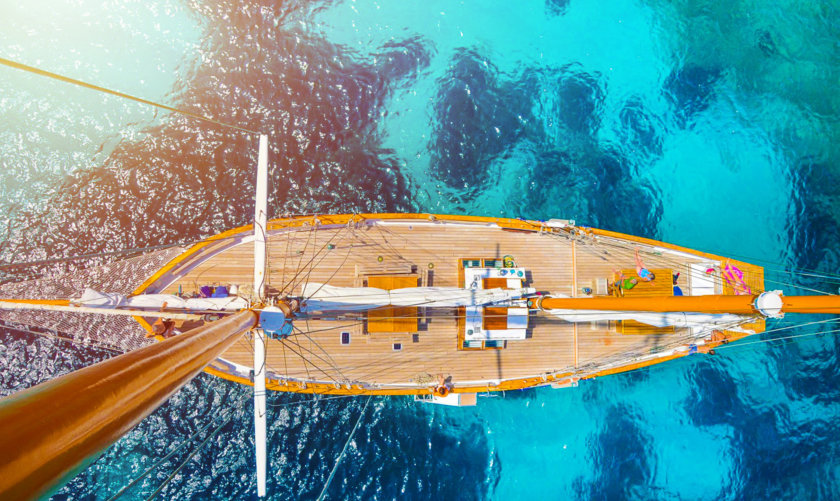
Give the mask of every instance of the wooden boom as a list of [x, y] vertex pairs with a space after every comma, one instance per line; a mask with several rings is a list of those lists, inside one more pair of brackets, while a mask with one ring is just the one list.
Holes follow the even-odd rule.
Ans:
[[783, 304], [782, 311], [786, 313], [812, 313], [835, 314], [840, 314], [840, 296], [834, 295], [825, 295], [821, 296], [782, 296]]
[[183, 334], [104, 361], [0, 399], [0, 499], [28, 499], [43, 495], [70, 478], [100, 453], [154, 410], [229, 347], [245, 332], [256, 324], [257, 316], [253, 311], [244, 310], [216, 322], [194, 329]]
[[[567, 309], [652, 312], [689, 312], [719, 314], [717, 313], [727, 313], [744, 315], [759, 314], [754, 305], [757, 296], [749, 295], [705, 295], [701, 296], [646, 297], [608, 297], [566, 298], [546, 297], [535, 302], [535, 306], [544, 309]], [[781, 313], [840, 314], [840, 295], [825, 295], [823, 296], [782, 296]]]

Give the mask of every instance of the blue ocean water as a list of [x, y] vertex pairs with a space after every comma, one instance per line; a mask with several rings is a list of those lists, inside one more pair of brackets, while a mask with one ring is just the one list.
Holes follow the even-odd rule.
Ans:
[[[840, 129], [840, 8], [835, 2], [679, 1], [376, 2], [371, 0], [305, 2], [153, 1], [2, 2], [1, 56], [271, 133], [272, 212], [422, 211], [546, 219], [556, 217], [752, 260], [768, 267], [768, 287], [838, 290], [834, 281], [784, 271], [802, 268], [837, 274], [839, 237], [836, 210]], [[402, 398], [373, 399], [327, 493], [334, 499], [591, 499], [840, 498], [840, 344], [831, 334], [720, 350], [716, 357], [691, 357], [635, 372], [582, 382], [576, 389], [509, 392], [466, 409], [430, 408]], [[0, 260], [9, 262], [185, 241], [247, 223], [251, 211], [256, 138], [9, 69], [0, 67], [0, 203], [4, 232], [0, 238]], [[178, 444], [227, 411], [234, 417], [163, 489], [162, 498], [239, 499], [254, 496], [252, 425], [248, 390], [202, 374], [53, 496], [57, 499], [106, 499]], [[317, 497], [365, 401], [350, 398], [298, 405], [298, 396], [271, 396], [268, 491], [272, 499]], [[3, 395], [111, 355], [5, 330], [0, 343]], [[127, 493], [131, 499], [147, 496], [188, 457], [188, 446]]]

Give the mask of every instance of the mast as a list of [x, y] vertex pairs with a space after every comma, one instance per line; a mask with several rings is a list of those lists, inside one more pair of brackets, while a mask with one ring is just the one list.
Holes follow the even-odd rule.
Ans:
[[28, 499], [42, 495], [69, 478], [95, 459], [101, 452], [153, 411], [236, 341], [239, 336], [255, 325], [257, 318], [253, 311], [244, 310], [216, 322], [48, 381], [0, 400], [0, 476], [0, 499]]
[[[253, 331], [254, 351], [254, 409], [256, 472], [258, 497], [264, 497], [266, 493], [266, 383], [265, 379], [266, 367], [266, 343], [264, 330], [256, 327]], [[265, 302], [267, 253], [266, 244], [267, 208], [267, 135], [260, 135], [255, 201], [254, 240], [254, 290], [260, 304]]]
[[566, 309], [649, 312], [669, 312], [726, 313], [746, 315], [760, 314], [764, 316], [777, 317], [787, 313], [840, 314], [840, 295], [810, 296], [783, 296], [780, 291], [767, 291], [757, 295], [719, 295], [652, 297], [604, 297], [568, 298], [546, 297], [534, 300], [532, 306], [541, 309]]

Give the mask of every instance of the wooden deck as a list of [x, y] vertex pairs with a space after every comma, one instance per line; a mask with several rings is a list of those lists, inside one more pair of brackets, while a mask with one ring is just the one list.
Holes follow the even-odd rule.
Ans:
[[[509, 254], [526, 271], [525, 286], [556, 295], [582, 296], [584, 287], [595, 291], [599, 281], [611, 279], [614, 270], [634, 267], [634, 246], [640, 247], [646, 266], [657, 271], [656, 282], [635, 292], [653, 295], [672, 293], [671, 273], [681, 273], [678, 283], [686, 294], [690, 294], [689, 265], [696, 262], [719, 267], [720, 259], [647, 245], [644, 241], [622, 242], [610, 236], [553, 234], [547, 232], [504, 229], [493, 223], [419, 220], [381, 219], [338, 225], [300, 226], [285, 230], [275, 228], [269, 236], [269, 289], [292, 296], [299, 295], [305, 283], [323, 283], [346, 287], [366, 285], [370, 275], [402, 276], [421, 285], [458, 287], [463, 280], [462, 258], [499, 259]], [[530, 313], [527, 339], [507, 341], [502, 349], [459, 349], [458, 309], [407, 308], [395, 312], [392, 324], [417, 326], [405, 332], [366, 332], [364, 315], [347, 315], [338, 319], [313, 319], [295, 322], [295, 334], [281, 341], [269, 339], [267, 365], [272, 378], [332, 385], [336, 388], [408, 388], [434, 384], [438, 373], [447, 376], [456, 385], [493, 389], [504, 381], [569, 374], [594, 374], [598, 369], [626, 365], [685, 340], [688, 331], [678, 329], [665, 332], [641, 324], [632, 326], [609, 322], [571, 324], [539, 311]], [[202, 258], [186, 258], [154, 281], [148, 290], [189, 293], [204, 285], [247, 285], [253, 278], [253, 242], [235, 242], [233, 236], [213, 242], [214, 250], [202, 249]], [[245, 337], [223, 355], [224, 360], [245, 367], [252, 366], [253, 353], [249, 340]], [[754, 290], [761, 290], [762, 268], [734, 261], [746, 273]], [[341, 332], [350, 332], [351, 344], [341, 345]], [[375, 320], [381, 323], [390, 320], [380, 313]], [[715, 278], [721, 293], [725, 284]], [[763, 321], [752, 327], [763, 330]]]

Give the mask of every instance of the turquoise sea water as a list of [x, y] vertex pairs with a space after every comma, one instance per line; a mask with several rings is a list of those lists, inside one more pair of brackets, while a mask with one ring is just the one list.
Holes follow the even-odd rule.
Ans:
[[[838, 170], [840, 155], [840, 7], [834, 2], [707, 1], [377, 2], [367, 0], [310, 2], [100, 2], [81, 0], [63, 5], [45, 1], [1, 3], [0, 56], [271, 133], [271, 205], [275, 215], [285, 212], [422, 211], [546, 219], [554, 216], [767, 264], [769, 287], [804, 287], [837, 292], [837, 282], [784, 271], [797, 268], [836, 274]], [[728, 348], [714, 357], [691, 357], [632, 373], [583, 382], [576, 389], [511, 392], [467, 409], [431, 408], [400, 398], [373, 400], [328, 492], [333, 499], [659, 499], [840, 498], [840, 345], [830, 332], [822, 336]], [[246, 223], [251, 212], [256, 138], [0, 67], [0, 174], [0, 260], [10, 262], [191, 240]], [[106, 498], [222, 412], [235, 416], [163, 489], [162, 498], [241, 499], [255, 493], [249, 390], [201, 375], [56, 494], [57, 499]], [[268, 494], [274, 499], [317, 497], [364, 402], [350, 399], [291, 406], [298, 396], [273, 395], [270, 409]], [[0, 346], [3, 395], [108, 356], [6, 330]], [[187, 457], [189, 446], [128, 493], [130, 498], [146, 497]]]

